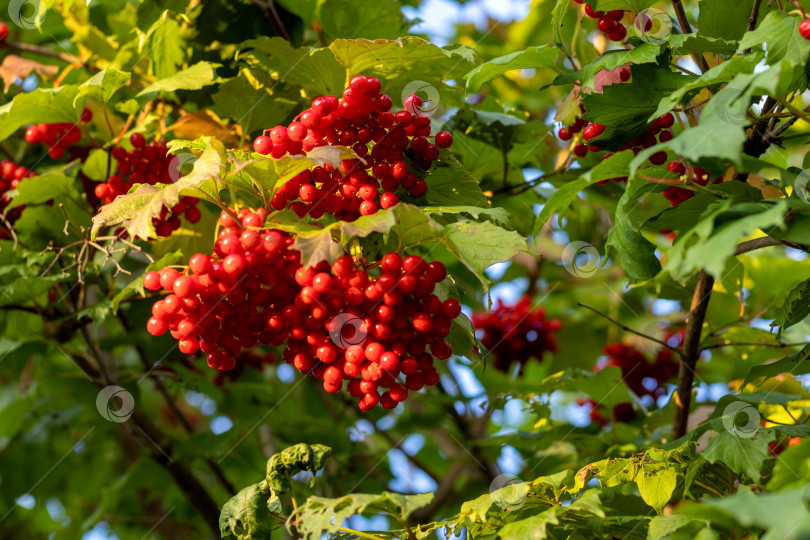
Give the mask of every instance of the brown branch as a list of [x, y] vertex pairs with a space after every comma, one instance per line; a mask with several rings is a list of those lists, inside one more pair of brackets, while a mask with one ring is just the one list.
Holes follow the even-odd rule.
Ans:
[[[688, 34], [692, 33], [692, 28], [688, 20], [683, 4], [681, 0], [672, 0], [672, 4], [674, 9], [683, 34]], [[692, 55], [698, 65], [703, 72], [707, 71], [709, 67], [703, 55], [696, 53]]]
[[714, 278], [705, 271], [701, 269], [696, 285], [689, 314], [687, 318], [684, 340], [681, 349], [681, 360], [679, 368], [676, 393], [674, 397], [675, 403], [675, 413], [673, 425], [673, 439], [678, 439], [686, 434], [692, 395], [692, 387], [697, 361], [701, 352], [700, 347], [702, 329], [712, 290]]
[[626, 331], [654, 342], [674, 352], [680, 352], [677, 348], [670, 345], [666, 342], [645, 334], [632, 329], [626, 326], [598, 310], [590, 306], [578, 302], [577, 305], [592, 311], [598, 315], [606, 319]]
[[284, 27], [272, 0], [260, 1], [262, 0], [251, 0], [253, 4], [262, 9], [265, 13], [276, 34], [291, 43], [291, 38]]
[[736, 246], [734, 254], [735, 256], [759, 249], [779, 245], [783, 243], [770, 236], [766, 236], [764, 237], [758, 238], [746, 241], [741, 243]]
[[[747, 27], [747, 31], [751, 31], [755, 29], [757, 23], [759, 10], [761, 4], [761, 0], [754, 0], [752, 10]], [[750, 48], [743, 52], [750, 52]]]
[[[185, 463], [171, 458], [172, 452], [171, 444], [166, 435], [157, 428], [136, 408], [129, 420], [124, 423], [131, 431], [134, 437], [140, 440], [146, 452], [155, 462], [164, 467], [192, 505], [196, 507], [215, 536], [219, 534], [219, 507], [205, 487], [194, 475]], [[100, 379], [97, 373], [81, 355], [71, 354], [69, 356], [84, 374], [100, 389], [107, 386], [107, 377], [102, 371]], [[82, 334], [88, 350], [99, 365], [104, 365], [94, 345], [90, 340], [89, 336], [86, 332]]]
[[81, 60], [71, 55], [26, 43], [16, 42], [4, 42], [4, 48], [15, 52], [36, 54], [54, 59], [60, 60], [72, 64], [82, 64]]
[[[153, 377], [152, 379], [172, 412], [178, 420], [185, 431], [189, 434], [193, 434], [194, 430], [190, 423], [178, 406], [161, 379], [157, 377]], [[235, 495], [237, 491], [234, 486], [227, 478], [222, 470], [216, 462], [210, 458], [206, 458], [205, 461], [209, 469], [229, 495]], [[150, 359], [146, 350], [140, 345], [135, 345], [135, 348], [147, 372], [153, 371], [154, 364]], [[132, 331], [128, 321], [123, 314], [119, 312], [118, 317], [123, 327], [129, 335]]]

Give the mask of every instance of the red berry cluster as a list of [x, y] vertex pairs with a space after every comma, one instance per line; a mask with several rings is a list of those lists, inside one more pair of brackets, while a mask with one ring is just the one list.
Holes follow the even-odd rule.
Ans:
[[[688, 172], [684, 161], [673, 160], [668, 163], [667, 170], [682, 176], [689, 172], [691, 181], [702, 186], [706, 186], [711, 183], [714, 184], [724, 182], [722, 175], [711, 182], [711, 175], [706, 171], [698, 167], [693, 167]], [[693, 191], [675, 186], [672, 186], [665, 189], [663, 193], [672, 206], [676, 206], [681, 203], [693, 197], [694, 193]]]
[[[557, 132], [560, 139], [564, 141], [570, 140], [576, 132], [582, 131], [582, 137], [585, 142], [579, 142], [574, 145], [573, 152], [577, 157], [584, 157], [590, 152], [598, 153], [603, 151], [598, 141], [591, 141], [605, 132], [606, 126], [596, 123], [589, 123], [578, 117], [572, 127], [563, 127]], [[631, 149], [636, 155], [643, 149], [671, 140], [675, 137], [670, 129], [674, 124], [675, 120], [673, 113], [667, 113], [651, 122], [644, 134], [628, 142], [621, 150]], [[653, 165], [661, 165], [667, 161], [667, 153], [663, 151], [657, 151], [648, 158]], [[598, 181], [601, 185], [612, 180], [616, 182], [627, 181], [626, 176]], [[608, 152], [603, 156], [603, 160], [608, 158], [614, 153]], [[623, 73], [627, 71], [629, 79], [629, 71], [625, 69], [622, 72], [622, 80], [625, 80]]]
[[[69, 122], [62, 122], [49, 124], [40, 123], [28, 127], [25, 133], [25, 140], [31, 144], [42, 143], [49, 147], [48, 155], [53, 159], [59, 159], [63, 157], [67, 148], [79, 142], [82, 136], [80, 127], [76, 124]], [[89, 109], [85, 108], [82, 113], [80, 122], [84, 123], [89, 122], [92, 118], [92, 113]]]
[[[678, 371], [678, 363], [670, 349], [665, 348], [659, 349], [651, 363], [647, 356], [636, 348], [622, 343], [606, 345], [603, 350], [608, 359], [594, 367], [594, 371], [599, 371], [608, 366], [615, 366], [621, 368], [622, 378], [633, 393], [640, 398], [647, 396], [653, 400], [667, 393], [663, 383], [677, 375]], [[613, 411], [613, 420], [621, 422], [626, 422], [635, 418], [635, 412], [632, 403], [625, 402], [615, 405]], [[609, 421], [603, 415], [604, 408], [599, 406], [592, 400], [580, 400], [581, 404], [590, 403], [592, 407], [589, 414], [592, 420], [603, 425]], [[669, 331], [666, 336], [666, 342], [673, 346], [677, 346], [683, 341], [684, 331]]]
[[[146, 184], [171, 183], [170, 167], [173, 158], [164, 142], [152, 141], [147, 144], [144, 136], [138, 132], [130, 136], [130, 142], [133, 148], [130, 152], [121, 146], [113, 148], [112, 155], [116, 162], [116, 172], [106, 182], [97, 184], [94, 191], [97, 198], [104, 204], [108, 204], [120, 195], [126, 194], [136, 184]], [[160, 216], [153, 220], [157, 235], [163, 237], [168, 236], [182, 225], [179, 216], [184, 215], [186, 220], [192, 224], [198, 222], [201, 217], [201, 212], [197, 206], [199, 199], [192, 197], [182, 197], [178, 204], [170, 209], [163, 207]]]
[[307, 269], [300, 264], [300, 252], [290, 249], [294, 237], [273, 229], [263, 229], [264, 213], [241, 210], [236, 217], [224, 211], [219, 220], [221, 228], [213, 255], [195, 254], [181, 273], [173, 266], [144, 274], [145, 289], [173, 291], [154, 305], [146, 329], [156, 337], [170, 331], [184, 354], [207, 353], [208, 366], [222, 370], [232, 370], [241, 351], [261, 345], [279, 346], [288, 343], [282, 358], [302, 372], [322, 380], [325, 391], [338, 392], [346, 379], [348, 393], [359, 400], [360, 409], [367, 411], [379, 404], [388, 409], [425, 385], [436, 385], [440, 376], [433, 366], [434, 358], [448, 359], [453, 351], [445, 339], [450, 333], [451, 321], [461, 313], [460, 303], [454, 299], [441, 300], [433, 294], [436, 284], [446, 279], [446, 269], [440, 262], [427, 263], [416, 254], [403, 258], [395, 252], [385, 255], [372, 276], [366, 268], [357, 268], [349, 255], [339, 259], [330, 267], [326, 261]]
[[478, 312], [473, 314], [472, 321], [482, 343], [492, 355], [494, 368], [504, 372], [509, 372], [513, 364], [523, 365], [534, 357], [541, 362], [546, 351], [555, 352], [558, 346], [553, 334], [561, 329], [563, 323], [558, 319], [546, 320], [545, 310], [541, 307], [532, 308], [530, 299], [527, 295], [511, 307], [499, 300], [495, 309], [490, 312]]
[[[9, 160], [0, 161], [0, 213], [4, 214], [6, 221], [10, 224], [16, 221], [20, 216], [25, 206], [19, 206], [7, 212], [5, 209], [11, 201], [10, 192], [16, 188], [20, 181], [24, 178], [36, 176], [34, 173], [25, 167], [17, 165]], [[0, 229], [0, 239], [6, 239], [10, 238], [10, 234], [3, 225]]]
[[284, 185], [274, 195], [270, 204], [277, 210], [290, 207], [301, 217], [308, 215], [316, 219], [327, 212], [344, 221], [352, 221], [361, 215], [372, 215], [380, 208], [390, 208], [399, 202], [397, 191], [401, 188], [413, 197], [420, 197], [428, 191], [425, 181], [414, 174], [408, 160], [426, 171], [439, 156], [439, 149], [452, 145], [452, 134], [440, 131], [430, 142], [431, 121], [421, 110], [423, 103], [418, 95], [410, 95], [405, 99], [404, 108], [396, 113], [391, 112], [393, 102], [388, 95], [380, 93], [381, 85], [379, 79], [359, 75], [352, 78], [340, 99], [334, 96], [322, 96], [314, 99], [310, 107], [302, 112], [287, 127], [275, 126], [254, 140], [255, 152], [277, 158], [287, 155], [305, 154], [318, 146], [333, 145], [351, 147], [361, 159], [343, 160], [338, 170], [328, 165], [303, 172]]
[[[627, 35], [626, 27], [620, 22], [624, 16], [625, 10], [596, 11], [589, 5], [585, 3], [585, 14], [592, 19], [597, 19], [597, 26], [598, 30], [606, 35], [611, 41], [618, 42], [624, 41]], [[583, 3], [583, 0], [574, 0], [578, 3]]]

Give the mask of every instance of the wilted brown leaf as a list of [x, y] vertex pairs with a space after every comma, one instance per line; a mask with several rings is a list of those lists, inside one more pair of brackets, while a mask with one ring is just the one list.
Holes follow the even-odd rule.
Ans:
[[4, 91], [8, 92], [10, 86], [14, 84], [17, 79], [24, 79], [34, 72], [38, 73], [41, 77], [54, 77], [60, 69], [56, 66], [41, 64], [35, 61], [23, 58], [12, 54], [5, 57], [0, 65], [0, 76], [4, 82]]
[[168, 131], [172, 131], [176, 137], [183, 139], [196, 139], [202, 136], [210, 136], [219, 140], [227, 147], [234, 147], [238, 146], [242, 132], [241, 127], [237, 124], [230, 125], [220, 119], [216, 114], [209, 110], [201, 110], [193, 113], [181, 113], [182, 115], [178, 121], [168, 128]]

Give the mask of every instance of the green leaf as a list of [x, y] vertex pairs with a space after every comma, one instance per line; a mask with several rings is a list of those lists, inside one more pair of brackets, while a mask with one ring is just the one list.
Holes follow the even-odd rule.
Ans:
[[753, 0], [744, 0], [740, 2], [735, 0], [703, 0], [699, 1], [698, 26], [702, 35], [736, 41], [743, 37], [752, 11]]
[[309, 498], [296, 512], [299, 517], [298, 531], [305, 540], [317, 540], [322, 538], [324, 533], [337, 533], [344, 520], [354, 515], [367, 513], [372, 514], [386, 513], [404, 520], [415, 510], [429, 504], [433, 499], [433, 493], [408, 495], [384, 492], [380, 495], [370, 494], [354, 494], [332, 499], [314, 496]]
[[330, 39], [345, 38], [393, 39], [408, 33], [409, 24], [403, 18], [399, 3], [395, 0], [377, 0], [370, 2], [363, 0], [326, 0], [320, 6], [320, 19], [325, 33]]
[[15, 96], [13, 100], [0, 107], [0, 141], [4, 140], [25, 125], [42, 122], [42, 123], [75, 122], [79, 120], [83, 106], [82, 100], [77, 100], [80, 92], [76, 86], [67, 85], [56, 89], [38, 89], [28, 93], [22, 93]]
[[267, 462], [266, 475], [266, 481], [273, 493], [277, 494], [290, 492], [292, 488], [292, 476], [302, 471], [308, 471], [314, 473], [324, 467], [326, 459], [331, 455], [332, 451], [330, 447], [319, 444], [311, 445], [300, 443], [273, 455]]
[[[164, 79], [175, 75], [180, 67], [186, 60], [186, 51], [178, 22], [173, 17], [163, 16], [151, 26], [139, 41], [138, 55], [150, 58], [154, 75], [159, 79]], [[100, 43], [99, 50], [103, 47]]]
[[754, 493], [749, 485], [741, 485], [735, 494], [722, 498], [710, 499], [700, 503], [685, 502], [674, 511], [678, 513], [710, 520], [713, 524], [738, 531], [740, 536], [746, 536], [754, 526], [769, 531], [759, 537], [763, 540], [781, 540], [789, 538], [805, 538], [810, 532], [810, 513], [807, 509], [807, 491], [805, 486], [777, 493]]
[[158, 217], [164, 207], [171, 208], [179, 202], [181, 195], [198, 197], [216, 203], [215, 193], [224, 186], [222, 179], [226, 167], [224, 146], [217, 140], [212, 138], [205, 151], [195, 163], [192, 172], [170, 185], [138, 185], [131, 193], [117, 197], [112, 203], [105, 205], [93, 219], [92, 235], [94, 238], [100, 228], [122, 224], [133, 237], [147, 239], [155, 237], [155, 230], [152, 220]]
[[169, 77], [159, 80], [140, 91], [136, 97], [141, 98], [149, 97], [160, 92], [172, 92], [178, 90], [197, 90], [213, 84], [216, 80], [216, 69], [221, 65], [208, 62], [198, 62], [198, 63]]
[[702, 520], [696, 519], [690, 516], [678, 514], [663, 516], [661, 515], [653, 517], [649, 524], [648, 535], [648, 540], [661, 540], [668, 537], [677, 531], [689, 525], [697, 524], [704, 525], [708, 522]]
[[40, 204], [67, 196], [77, 198], [80, 196], [74, 184], [74, 179], [59, 173], [48, 173], [41, 176], [30, 177], [22, 179], [17, 186], [16, 191], [12, 200], [6, 208], [10, 209], [25, 205]]
[[654, 0], [588, 0], [588, 4], [592, 5], [598, 11], [620, 10], [631, 11], [635, 13], [639, 13], [657, 2]]
[[554, 80], [554, 84], [568, 84], [578, 81], [583, 87], [593, 89], [596, 75], [603, 70], [611, 70], [629, 63], [635, 66], [643, 64], [657, 62], [661, 47], [651, 43], [645, 43], [630, 49], [620, 49], [607, 51], [596, 59], [584, 66], [576, 73], [563, 75]]
[[237, 76], [220, 85], [212, 98], [222, 114], [231, 118], [240, 125], [245, 133], [251, 133], [264, 127], [282, 124], [299, 103], [301, 97], [291, 93], [280, 93], [275, 87], [275, 82], [270, 75], [261, 70], [253, 68], [243, 68]]
[[633, 179], [620, 199], [614, 215], [614, 224], [609, 233], [606, 248], [612, 247], [617, 250], [622, 268], [632, 280], [643, 281], [654, 278], [661, 270], [661, 264], [655, 254], [656, 247], [639, 232], [629, 216], [630, 206], [639, 195], [657, 189], [655, 184], [639, 181]]
[[407, 520], [410, 515], [416, 510], [430, 504], [434, 498], [434, 493], [429, 492], [427, 493], [409, 495], [384, 491], [382, 495], [395, 506], [398, 511], [396, 515], [403, 521]]
[[801, 18], [780, 10], [773, 10], [768, 13], [755, 29], [745, 34], [739, 44], [739, 49], [747, 49], [759, 45], [764, 45], [767, 52], [766, 61], [767, 65], [774, 65], [786, 58], [792, 65], [803, 66], [807, 60], [810, 49], [810, 41], [803, 38], [798, 29]]
[[624, 150], [613, 155], [606, 160], [602, 161], [575, 181], [566, 183], [556, 191], [546, 202], [535, 221], [533, 233], [536, 236], [544, 225], [553, 214], [558, 213], [561, 220], [562, 215], [577, 197], [579, 193], [589, 186], [599, 181], [612, 178], [626, 176], [629, 170], [628, 166], [633, 158], [633, 152]]
[[487, 281], [484, 270], [495, 263], [509, 261], [518, 253], [522, 251], [528, 251], [526, 239], [515, 231], [508, 231], [490, 222], [479, 223], [468, 221], [462, 221], [445, 226], [444, 235], [441, 241], [447, 248], [453, 254], [475, 274], [486, 288]]
[[268, 500], [271, 495], [267, 482], [263, 481], [253, 484], [241, 490], [222, 507], [219, 520], [220, 533], [223, 540], [269, 540], [273, 537], [271, 531], [281, 527], [283, 521], [271, 515], [268, 505]]
[[731, 470], [756, 482], [760, 482], [762, 465], [769, 456], [768, 445], [774, 440], [775, 432], [768, 430], [760, 430], [751, 437], [738, 436], [738, 434], [724, 430], [711, 440], [705, 450], [701, 453], [702, 457], [711, 463], [721, 462], [727, 465]]
[[779, 337], [783, 331], [807, 318], [810, 313], [810, 279], [799, 284], [790, 291], [786, 299], [782, 305], [781, 310], [775, 321], [770, 324], [771, 328], [776, 327], [780, 328], [777, 334]]
[[329, 49], [312, 49], [305, 47], [295, 49], [285, 39], [278, 37], [253, 39], [242, 43], [237, 58], [247, 62], [250, 66], [274, 74], [274, 80], [305, 89], [310, 95], [340, 95], [344, 87], [346, 73]]
[[465, 76], [467, 94], [473, 94], [478, 92], [483, 84], [496, 78], [508, 71], [520, 69], [545, 68], [556, 69], [555, 64], [560, 51], [548, 45], [542, 45], [519, 51], [490, 60], [476, 67]]
[[762, 377], [766, 380], [783, 373], [789, 373], [795, 375], [803, 375], [810, 372], [810, 345], [807, 345], [800, 351], [792, 353], [774, 362], [755, 366], [751, 368], [744, 381], [744, 386]]
[[570, 1], [568, 0], [555, 0], [555, 4], [552, 10], [551, 23], [552, 28], [551, 29], [554, 43], [564, 51], [568, 51], [569, 49], [562, 36], [562, 30], [564, 18], [569, 9]]
[[99, 72], [82, 84], [80, 88], [86, 90], [89, 96], [102, 102], [109, 102], [113, 95], [119, 90], [129, 84], [131, 77], [130, 73], [120, 71], [114, 68], [108, 68]]
[[548, 525], [557, 525], [559, 521], [556, 516], [561, 512], [561, 507], [554, 507], [530, 517], [509, 523], [499, 530], [499, 537], [504, 540], [520, 540], [524, 539], [541, 540], [548, 538], [547, 529]]
[[432, 205], [467, 205], [477, 207], [486, 206], [488, 202], [477, 181], [473, 176], [450, 152], [443, 150], [440, 159], [434, 163], [425, 178], [428, 189], [426, 195], [428, 203]]
[[798, 487], [804, 487], [810, 484], [810, 440], [804, 439], [797, 444], [789, 446], [778, 456], [770, 479], [767, 485], [768, 491], [781, 491], [787, 489]]
[[556, 390], [581, 393], [588, 396], [600, 405], [610, 408], [619, 403], [633, 401], [624, 382], [623, 384], [621, 369], [615, 366], [608, 366], [596, 372], [582, 370], [574, 368], [570, 368], [564, 372], [554, 374], [542, 381], [541, 387], [544, 392], [550, 393]]
[[687, 82], [663, 98], [658, 107], [651, 117], [658, 117], [670, 111], [679, 104], [688, 102], [704, 88], [728, 82], [741, 74], [752, 74], [755, 67], [762, 58], [762, 54], [757, 51], [745, 56], [734, 56], [728, 60], [713, 67], [698, 77]]
[[59, 283], [69, 281], [73, 278], [68, 274], [63, 275], [59, 275], [36, 277], [24, 277], [16, 279], [13, 283], [2, 286], [0, 286], [0, 305], [17, 304], [26, 304]]
[[781, 226], [787, 206], [784, 200], [779, 200], [776, 204], [768, 205], [761, 203], [745, 203], [731, 206], [727, 201], [717, 206], [715, 210], [704, 218], [690, 230], [679, 235], [669, 252], [665, 267], [676, 277], [684, 277], [696, 270], [703, 268], [712, 275], [721, 276], [727, 259], [733, 256], [735, 247], [739, 242], [759, 229], [767, 233], [773, 227]]
[[511, 217], [506, 209], [498, 207], [488, 208], [484, 208], [472, 206], [457, 206], [431, 206], [421, 207], [421, 210], [429, 214], [443, 215], [444, 214], [466, 214], [475, 219], [486, 218], [490, 219], [497, 224], [508, 227], [511, 221]]
[[426, 93], [432, 108], [423, 107], [423, 110], [432, 112], [439, 102], [446, 101], [450, 96], [450, 87], [436, 83], [454, 77], [461, 78], [474, 63], [473, 56], [465, 46], [454, 49], [441, 48], [420, 38], [408, 36], [395, 40], [350, 40], [338, 39], [331, 43], [329, 47], [337, 61], [346, 68], [345, 74], [349, 77], [359, 74], [379, 77], [385, 91], [397, 105], [409, 94], [422, 92], [423, 98]]
[[[706, 53], [728, 55], [733, 54], [737, 49], [737, 43], [734, 41], [710, 37], [702, 35], [698, 32], [689, 34], [674, 34], [669, 36], [667, 40], [673, 55], [684, 55], [697, 54], [701, 55]], [[746, 59], [746, 57], [734, 57], [728, 61], [736, 59]]]
[[15, 437], [23, 427], [26, 415], [32, 410], [32, 405], [27, 399], [17, 399], [0, 408], [0, 446], [5, 446], [3, 441]]
[[635, 478], [641, 496], [644, 501], [655, 509], [659, 516], [663, 514], [664, 508], [672, 497], [677, 484], [677, 471], [670, 465], [666, 463], [644, 463], [639, 473]]
[[582, 95], [582, 104], [586, 110], [581, 118], [607, 126], [603, 133], [594, 139], [602, 147], [611, 151], [617, 151], [624, 147], [626, 143], [644, 133], [650, 116], [656, 111], [662, 98], [668, 93], [689, 82], [690, 77], [661, 68], [656, 65], [643, 64], [631, 66], [632, 79], [626, 83], [604, 86], [601, 93], [594, 92]]

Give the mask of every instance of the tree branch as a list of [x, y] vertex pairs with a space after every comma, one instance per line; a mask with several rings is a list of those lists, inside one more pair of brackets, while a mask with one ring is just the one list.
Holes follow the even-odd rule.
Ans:
[[684, 339], [681, 349], [681, 360], [679, 368], [676, 393], [674, 397], [675, 401], [675, 413], [673, 425], [673, 439], [677, 439], [685, 435], [687, 428], [689, 414], [691, 405], [692, 387], [697, 361], [701, 351], [700, 346], [702, 329], [712, 290], [714, 278], [705, 271], [701, 270], [696, 284], [689, 315], [687, 319]]
[[[170, 442], [164, 433], [156, 427], [136, 408], [129, 420], [124, 423], [130, 430], [133, 436], [141, 441], [146, 452], [154, 461], [166, 469], [185, 496], [198, 509], [206, 523], [215, 535], [219, 535], [219, 507], [205, 487], [184, 463], [171, 458], [172, 450]], [[99, 379], [98, 374], [81, 355], [70, 354], [69, 356], [84, 374], [101, 390], [105, 387], [107, 378], [103, 371]], [[94, 346], [89, 340], [89, 335], [83, 334], [87, 347], [97, 363], [102, 363]]]
[[[681, 0], [672, 0], [672, 4], [674, 9], [683, 34], [688, 34], [692, 33], [692, 28], [688, 20], [683, 4]], [[699, 54], [694, 54], [692, 55], [700, 69], [704, 72], [708, 70], [709, 68], [708, 64], [703, 56]]]
[[[761, 4], [761, 0], [754, 0], [752, 10], [747, 27], [747, 31], [751, 31], [755, 29], [757, 23], [759, 10]], [[744, 54], [747, 54], [751, 52], [752, 48], [748, 48], [743, 51]]]
[[766, 247], [770, 247], [782, 244], [783, 243], [769, 236], [758, 238], [742, 242], [736, 246], [734, 254], [736, 256], [752, 251]]
[[276, 9], [275, 8], [273, 0], [268, 0], [264, 1], [260, 0], [252, 0], [253, 4], [263, 9], [276, 34], [291, 43], [291, 38], [284, 27]]
[[[172, 412], [178, 420], [185, 431], [189, 434], [193, 434], [194, 430], [190, 423], [177, 404], [160, 378], [154, 377], [152, 379]], [[208, 467], [221, 485], [230, 496], [234, 495], [238, 492], [233, 485], [227, 478], [217, 463], [210, 458], [206, 458], [205, 461]], [[142, 346], [136, 344], [135, 347], [143, 365], [148, 373], [154, 368], [154, 363], [150, 360], [147, 352]], [[119, 312], [118, 317], [124, 329], [129, 333], [132, 332], [129, 323], [123, 313]]]

